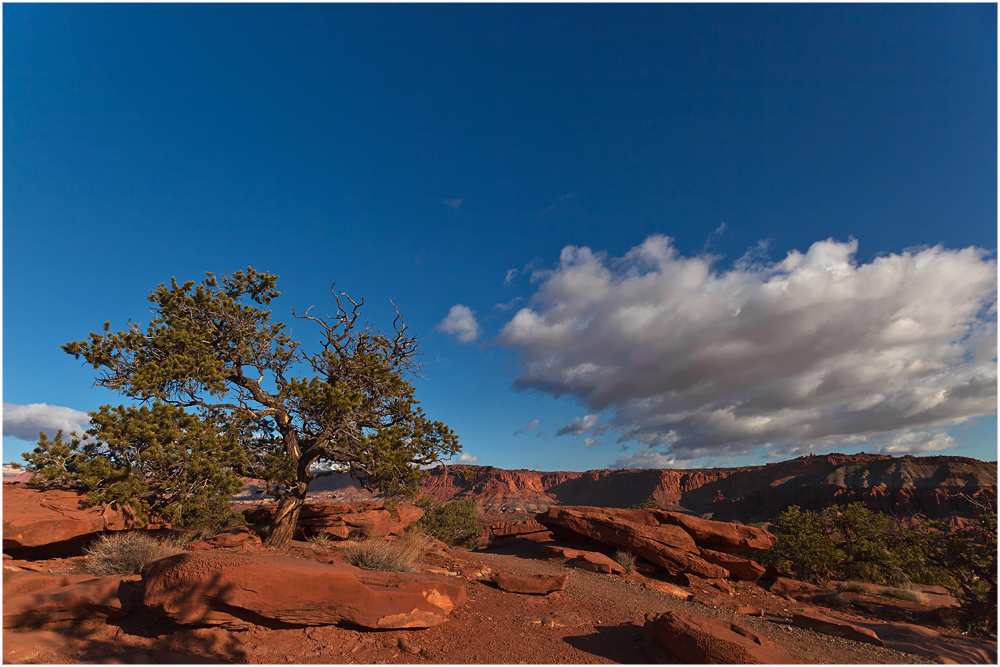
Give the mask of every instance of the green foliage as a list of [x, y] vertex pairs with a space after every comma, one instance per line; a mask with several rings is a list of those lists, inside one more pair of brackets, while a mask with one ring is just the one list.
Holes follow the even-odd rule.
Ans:
[[117, 532], [100, 536], [97, 540], [83, 550], [88, 557], [84, 567], [87, 572], [99, 576], [126, 575], [139, 574], [144, 566], [150, 561], [184, 551], [179, 542], [167, 539], [161, 539], [144, 532]]
[[424, 515], [413, 527], [444, 542], [450, 546], [467, 546], [473, 544], [478, 537], [480, 532], [476, 522], [476, 504], [474, 500], [460, 500], [452, 501], [443, 505], [430, 498], [420, 498], [414, 504], [424, 510]]
[[982, 504], [970, 500], [976, 508], [977, 526], [964, 530], [952, 530], [941, 522], [926, 521], [930, 530], [923, 534], [919, 544], [922, 553], [928, 562], [945, 573], [954, 581], [953, 590], [968, 615], [970, 629], [995, 634], [997, 627], [997, 515], [995, 503]]
[[658, 509], [658, 505], [654, 500], [650, 499], [646, 499], [630, 506], [629, 509]]
[[410, 533], [400, 538], [392, 539], [381, 537], [368, 539], [348, 547], [345, 552], [348, 562], [355, 566], [370, 570], [393, 572], [409, 572], [415, 569], [414, 563], [424, 551], [426, 545], [423, 537], [417, 534]]
[[91, 427], [81, 440], [75, 433], [66, 440], [60, 430], [52, 441], [43, 432], [33, 452], [23, 454], [29, 469], [39, 473], [41, 482], [67, 485], [85, 491], [90, 504], [118, 506], [137, 528], [153, 520], [168, 521], [176, 527], [223, 527], [243, 524], [242, 516], [230, 509], [230, 498], [242, 488], [242, 482], [234, 470], [242, 466], [243, 450], [234, 439], [226, 436], [197, 417], [171, 405], [157, 402], [150, 407], [103, 406], [90, 414]]
[[773, 523], [778, 533], [778, 539], [771, 551], [772, 558], [790, 561], [798, 574], [808, 580], [827, 582], [844, 556], [827, 533], [819, 515], [814, 512], [801, 510], [798, 506], [791, 506], [779, 515]]
[[[98, 373], [96, 384], [143, 403], [155, 402], [189, 410], [204, 426], [199, 431], [206, 442], [225, 443], [226, 451], [219, 457], [226, 468], [234, 455], [233, 471], [266, 480], [268, 493], [282, 500], [268, 543], [281, 547], [291, 536], [291, 528], [313, 476], [311, 465], [321, 461], [348, 472], [368, 489], [414, 497], [423, 467], [460, 452], [457, 436], [443, 423], [427, 419], [418, 404], [409, 377], [418, 372], [418, 346], [398, 314], [388, 335], [358, 321], [363, 303], [330, 289], [338, 305], [334, 316], [292, 315], [319, 328], [319, 351], [309, 352], [287, 335], [284, 323], [271, 321], [271, 311], [265, 308], [278, 296], [276, 276], [249, 269], [218, 278], [210, 274], [201, 282], [160, 284], [149, 296], [153, 318], [145, 329], [131, 322], [127, 330], [112, 332], [108, 322], [102, 332], [63, 346], [65, 352], [86, 360]], [[98, 486], [106, 486], [109, 478], [125, 488], [113, 465]], [[242, 453], [235, 456], [228, 446], [237, 442]], [[85, 457], [96, 452], [83, 449]]]
[[[820, 513], [802, 510], [796, 506], [790, 507], [774, 520], [778, 541], [764, 560], [778, 564], [789, 563], [802, 578], [824, 581], [832, 576], [891, 585], [882, 595], [918, 602], [924, 597], [908, 584], [912, 582], [948, 586], [960, 601], [971, 630], [995, 632], [997, 615], [997, 518], [995, 505], [978, 505], [976, 527], [965, 530], [953, 530], [939, 522], [923, 520], [924, 529], [910, 530], [900, 521], [871, 511], [858, 502], [847, 506], [829, 508]], [[840, 590], [865, 592], [863, 583], [855, 581], [841, 585]]]

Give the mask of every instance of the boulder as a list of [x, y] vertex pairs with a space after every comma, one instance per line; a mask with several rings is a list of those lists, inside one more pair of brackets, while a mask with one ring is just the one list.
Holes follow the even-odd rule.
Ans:
[[86, 507], [84, 503], [86, 496], [81, 492], [57, 489], [45, 489], [16, 483], [3, 485], [3, 550], [49, 546], [95, 535], [105, 530], [126, 529], [126, 519], [121, 513], [108, 507], [103, 511], [98, 507]]
[[670, 611], [660, 615], [650, 614], [643, 628], [646, 651], [654, 663], [679, 662], [689, 664], [799, 664], [802, 660], [757, 633], [738, 624], [679, 611]]
[[786, 577], [777, 577], [770, 585], [768, 589], [770, 593], [776, 596], [795, 601], [812, 601], [826, 594], [824, 590], [813, 584]]
[[793, 613], [792, 622], [794, 626], [817, 631], [826, 634], [884, 647], [884, 643], [874, 631], [850, 623], [839, 619], [835, 619], [816, 613]]
[[238, 548], [255, 544], [261, 544], [262, 541], [258, 535], [247, 527], [243, 526], [223, 530], [211, 537], [203, 540], [195, 540], [188, 544], [187, 549], [193, 551], [221, 548]]
[[692, 598], [693, 593], [685, 588], [666, 582], [654, 579], [645, 579], [642, 583], [645, 587], [654, 590], [687, 600]]
[[728, 570], [730, 574], [730, 578], [739, 581], [756, 581], [764, 574], [765, 568], [752, 560], [727, 553], [703, 548], [699, 550], [699, 554], [705, 561], [722, 567]]
[[61, 621], [85, 619], [98, 615], [114, 618], [124, 617], [132, 609], [135, 593], [133, 586], [119, 577], [105, 577], [16, 595], [5, 595], [3, 601], [3, 628], [34, 626]]
[[[684, 530], [676, 526], [649, 523], [655, 515], [648, 511], [640, 510], [617, 510], [609, 508], [575, 507], [555, 507], [537, 516], [538, 521], [544, 525], [576, 533], [610, 546], [620, 547], [630, 551], [672, 574], [691, 572], [707, 578], [726, 578], [730, 573], [724, 568], [707, 562], [696, 553], [698, 549], [693, 540]], [[631, 519], [636, 519], [646, 523], [637, 523]]]
[[740, 604], [735, 609], [736, 613], [749, 616], [760, 617], [764, 617], [764, 611], [758, 607], [747, 604]]
[[693, 538], [698, 547], [728, 553], [740, 551], [767, 551], [774, 545], [776, 537], [770, 533], [759, 528], [740, 524], [708, 520], [680, 513], [661, 510], [649, 510], [663, 523], [681, 527]]
[[491, 523], [490, 528], [490, 532], [494, 538], [510, 537], [511, 536], [544, 532], [549, 529], [533, 519], [523, 521], [504, 521]]
[[583, 551], [573, 560], [569, 564], [574, 567], [599, 573], [614, 574], [625, 574], [625, 569], [619, 563], [605, 555], [598, 552]]
[[93, 575], [85, 574], [71, 575], [58, 575], [30, 570], [6, 570], [3, 575], [3, 595], [4, 599], [11, 596], [21, 595], [69, 585], [96, 579]]
[[[331, 502], [308, 502], [302, 506], [297, 523], [296, 537], [302, 538], [320, 534], [324, 534], [331, 538], [344, 540], [358, 536], [376, 536], [399, 535], [409, 526], [423, 516], [423, 510], [411, 504], [400, 504], [388, 511], [382, 503], [370, 502], [351, 503]], [[243, 514], [250, 524], [270, 523], [276, 513], [277, 505], [273, 504], [248, 510]]]
[[143, 569], [142, 578], [145, 585], [145, 604], [154, 611], [183, 624], [218, 625], [232, 629], [246, 627], [251, 624], [270, 626], [294, 625], [299, 626], [324, 625], [346, 622], [372, 629], [424, 628], [438, 625], [446, 621], [450, 613], [467, 600], [464, 586], [444, 577], [423, 574], [367, 572], [346, 564], [327, 564], [287, 556], [199, 551], [178, 554], [153, 561]]
[[500, 589], [507, 592], [537, 595], [545, 595], [550, 593], [565, 590], [568, 580], [568, 575], [518, 575], [507, 573], [497, 573], [493, 579]]

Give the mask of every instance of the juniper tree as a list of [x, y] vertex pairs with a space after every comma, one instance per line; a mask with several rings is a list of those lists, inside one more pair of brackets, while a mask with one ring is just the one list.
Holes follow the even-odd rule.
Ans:
[[[114, 332], [106, 321], [102, 332], [63, 346], [64, 351], [89, 362], [99, 373], [95, 383], [142, 403], [158, 402], [195, 413], [222, 438], [238, 441], [242, 454], [233, 463], [241, 473], [263, 478], [279, 505], [265, 543], [280, 548], [290, 540], [310, 482], [321, 476], [345, 470], [365, 487], [388, 494], [415, 493], [422, 467], [460, 452], [457, 436], [443, 422], [428, 420], [415, 398], [411, 379], [418, 371], [418, 345], [397, 309], [391, 334], [358, 321], [364, 300], [357, 302], [331, 286], [337, 313], [323, 317], [290, 311], [294, 318], [312, 323], [319, 332], [319, 348], [309, 353], [286, 333], [284, 323], [273, 321], [267, 307], [278, 295], [275, 276], [250, 269], [217, 278], [209, 272], [202, 282], [160, 284], [149, 296], [153, 318], [145, 330], [130, 321], [126, 330]], [[328, 464], [321, 472], [315, 465]]]

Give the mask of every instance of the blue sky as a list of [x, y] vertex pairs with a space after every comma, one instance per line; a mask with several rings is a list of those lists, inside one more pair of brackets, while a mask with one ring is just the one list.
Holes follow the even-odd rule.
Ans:
[[[290, 320], [289, 307], [331, 309], [330, 284], [367, 300], [366, 316], [388, 327], [393, 299], [422, 344], [424, 368], [416, 387], [426, 412], [456, 429], [468, 460], [499, 467], [574, 470], [610, 467], [741, 465], [828, 451], [951, 454], [996, 459], [997, 26], [996, 5], [8, 5], [3, 6], [3, 461], [18, 460], [35, 431], [80, 423], [81, 413], [124, 400], [92, 385], [94, 372], [59, 349], [109, 321], [117, 328], [150, 319], [145, 297], [158, 283], [253, 267], [280, 275], [275, 317]], [[317, 332], [295, 322], [291, 333], [309, 343]]]

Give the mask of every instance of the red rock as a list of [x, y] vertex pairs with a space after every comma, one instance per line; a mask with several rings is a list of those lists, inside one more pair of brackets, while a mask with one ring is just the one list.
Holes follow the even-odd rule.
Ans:
[[444, 623], [452, 611], [466, 602], [465, 587], [443, 577], [422, 574], [367, 572], [345, 564], [327, 564], [286, 556], [201, 551], [178, 554], [150, 562], [142, 571], [146, 606], [181, 623], [212, 625], [241, 629], [251, 623], [261, 625], [323, 625], [347, 622], [369, 628], [427, 628]]
[[700, 549], [699, 555], [708, 562], [723, 567], [728, 570], [732, 579], [739, 581], [756, 581], [764, 574], [765, 568], [752, 560], [738, 556], [708, 549]]
[[526, 520], [524, 521], [511, 521], [495, 522], [490, 525], [490, 530], [493, 537], [498, 538], [511, 536], [544, 532], [549, 529], [534, 520]]
[[646, 650], [653, 662], [678, 662], [692, 664], [798, 664], [802, 660], [755, 632], [738, 624], [677, 611], [670, 611], [658, 616], [649, 615], [643, 629]]
[[830, 618], [817, 613], [793, 613], [792, 624], [797, 627], [814, 630], [822, 633], [871, 644], [882, 647], [884, 644], [874, 631], [850, 623], [842, 620]]
[[35, 626], [53, 622], [90, 618], [96, 615], [118, 618], [125, 616], [132, 608], [134, 593], [133, 587], [119, 577], [104, 577], [24, 594], [3, 596], [3, 628]]
[[70, 575], [58, 575], [28, 570], [19, 570], [13, 571], [9, 570], [4, 572], [3, 579], [3, 594], [4, 598], [56, 588], [96, 579], [93, 575], [86, 574]]
[[585, 552], [584, 551], [554, 544], [542, 546], [540, 550], [542, 555], [548, 558], [560, 558], [573, 559], [578, 557]]
[[654, 579], [647, 579], [642, 582], [645, 587], [674, 596], [684, 599], [691, 599], [693, 595], [692, 592], [676, 585]]
[[63, 633], [47, 630], [31, 630], [18, 632], [4, 632], [3, 637], [3, 664], [51, 664], [59, 662], [55, 657], [61, 655], [69, 642], [69, 638]]
[[568, 575], [516, 575], [508, 573], [497, 573], [494, 578], [495, 582], [499, 588], [507, 592], [538, 595], [545, 595], [553, 592], [565, 590], [568, 580]]
[[625, 574], [625, 569], [619, 563], [601, 553], [596, 552], [584, 551], [579, 554], [570, 564], [574, 567], [599, 573], [614, 574]]
[[17, 484], [5, 484], [3, 490], [3, 549], [46, 546], [109, 530], [125, 528], [125, 518], [118, 512], [109, 508], [102, 512], [99, 507], [84, 507], [85, 494], [70, 490], [44, 489]]
[[552, 508], [537, 517], [539, 523], [579, 534], [607, 545], [621, 547], [666, 570], [670, 573], [693, 572], [709, 578], [726, 578], [730, 573], [723, 568], [707, 562], [695, 553], [697, 548], [689, 535], [677, 526], [640, 524], [630, 519], [656, 523], [653, 513], [641, 510], [622, 510], [589, 507]]
[[[399, 504], [392, 511], [384, 509], [384, 504], [373, 502], [351, 503], [327, 502], [307, 502], [301, 509], [297, 525], [296, 537], [301, 538], [325, 533], [330, 537], [345, 540], [355, 536], [382, 536], [402, 534], [405, 529], [423, 516], [423, 510], [411, 504]], [[243, 513], [250, 524], [268, 523], [273, 519], [277, 505], [273, 504], [254, 508]]]
[[202, 540], [195, 540], [188, 544], [187, 550], [191, 551], [195, 551], [218, 548], [237, 548], [249, 545], [258, 544], [262, 542], [260, 538], [257, 534], [247, 527], [241, 526], [220, 531], [215, 535], [209, 538]]
[[689, 533], [699, 547], [722, 552], [752, 551], [767, 551], [774, 545], [776, 537], [768, 532], [756, 527], [739, 524], [708, 520], [675, 512], [653, 511], [662, 522], [679, 526]]
[[789, 600], [806, 601], [810, 601], [825, 594], [824, 590], [813, 584], [785, 577], [778, 577], [769, 587], [769, 592], [776, 596], [785, 598]]
[[737, 613], [749, 616], [762, 617], [764, 616], [764, 611], [757, 607], [746, 604], [739, 604], [735, 610]]

